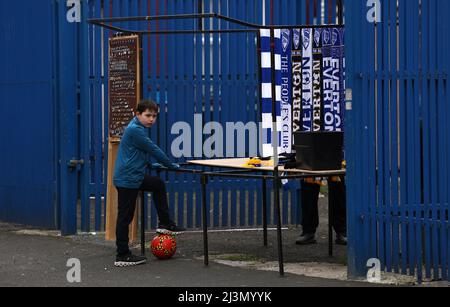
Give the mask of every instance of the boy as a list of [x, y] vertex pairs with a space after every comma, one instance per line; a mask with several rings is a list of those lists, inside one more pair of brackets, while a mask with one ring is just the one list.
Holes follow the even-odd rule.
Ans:
[[153, 170], [163, 166], [170, 169], [179, 169], [179, 165], [171, 162], [165, 153], [155, 144], [151, 140], [148, 136], [148, 129], [155, 123], [159, 110], [158, 104], [150, 100], [143, 100], [138, 104], [135, 117], [126, 128], [120, 144], [115, 166], [113, 181], [118, 193], [118, 213], [116, 229], [116, 237], [117, 255], [115, 265], [120, 267], [127, 266], [133, 266], [145, 263], [147, 258], [132, 255], [129, 249], [129, 225], [133, 220], [136, 204], [136, 199], [139, 191], [143, 191], [152, 192], [159, 219], [159, 226], [156, 232], [168, 234], [176, 234], [186, 230], [178, 226], [170, 219], [169, 214], [165, 184], [159, 177], [152, 177], [145, 174], [145, 169], [150, 163], [150, 155], [162, 164], [157, 163], [151, 164]]

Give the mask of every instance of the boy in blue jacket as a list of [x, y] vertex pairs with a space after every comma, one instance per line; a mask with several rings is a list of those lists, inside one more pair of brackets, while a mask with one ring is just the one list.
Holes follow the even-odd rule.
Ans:
[[150, 163], [149, 157], [155, 158], [159, 163], [151, 164], [153, 170], [163, 166], [170, 169], [179, 169], [179, 165], [171, 162], [167, 156], [148, 136], [148, 129], [155, 123], [159, 110], [158, 104], [150, 100], [143, 100], [137, 105], [136, 116], [129, 124], [125, 130], [120, 144], [115, 166], [113, 181], [118, 193], [118, 213], [116, 229], [116, 237], [117, 255], [115, 265], [119, 267], [139, 265], [146, 262], [146, 258], [138, 256], [132, 255], [129, 249], [129, 226], [133, 219], [136, 205], [136, 201], [139, 191], [152, 192], [159, 219], [159, 224], [157, 232], [168, 234], [176, 234], [186, 230], [178, 226], [170, 219], [165, 184], [159, 177], [153, 177], [146, 174], [146, 168]]

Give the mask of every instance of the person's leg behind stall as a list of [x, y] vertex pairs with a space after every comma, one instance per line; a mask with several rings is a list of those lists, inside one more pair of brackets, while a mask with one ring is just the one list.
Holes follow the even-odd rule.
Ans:
[[346, 213], [347, 215], [346, 206], [346, 191], [345, 182], [337, 178], [329, 183], [329, 192], [330, 202], [333, 207], [333, 212], [332, 221], [334, 229], [336, 233], [336, 244], [341, 245], [347, 245], [347, 222]]
[[320, 189], [320, 185], [314, 183], [310, 183], [303, 181], [302, 184], [301, 195], [302, 217], [302, 233], [295, 243], [298, 245], [305, 245], [314, 244], [317, 242], [315, 237], [316, 231], [319, 225], [318, 201], [319, 197]]

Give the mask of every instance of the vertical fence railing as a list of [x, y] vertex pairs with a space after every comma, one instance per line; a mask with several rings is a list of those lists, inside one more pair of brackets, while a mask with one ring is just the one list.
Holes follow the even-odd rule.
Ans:
[[[446, 55], [450, 49], [450, 36], [444, 35], [443, 39], [439, 43], [437, 52], [438, 56], [439, 69], [438, 74], [440, 89], [438, 95], [445, 102], [439, 104], [438, 119], [440, 126], [440, 133], [439, 144], [441, 144], [439, 152], [439, 158], [440, 164], [438, 169], [440, 170], [440, 209], [441, 207], [440, 222], [441, 250], [442, 278], [450, 281], [450, 229], [449, 225], [450, 179], [450, 162], [447, 155], [450, 151], [450, 120], [448, 120], [450, 116], [450, 84], [449, 80], [450, 66], [450, 58]], [[450, 3], [442, 0], [438, 0], [438, 10], [437, 26], [440, 33], [449, 33], [450, 29], [450, 23], [447, 18], [447, 13], [450, 9]]]
[[[445, 31], [450, 25], [441, 12], [448, 8], [448, 3], [438, 0], [392, 1], [382, 1], [377, 21], [370, 23], [366, 5], [349, 6], [347, 14], [347, 30], [350, 36], [349, 53], [349, 86], [353, 94], [348, 126], [349, 174], [349, 217], [350, 263], [349, 270], [352, 275], [365, 275], [365, 262], [371, 258], [379, 258], [382, 271], [395, 272], [416, 276], [419, 281], [425, 279], [448, 279], [448, 248], [449, 244], [448, 227], [448, 154], [448, 111], [449, 99], [447, 89], [448, 59], [442, 55], [449, 51], [448, 38]], [[356, 160], [358, 156], [363, 157], [362, 161]]]

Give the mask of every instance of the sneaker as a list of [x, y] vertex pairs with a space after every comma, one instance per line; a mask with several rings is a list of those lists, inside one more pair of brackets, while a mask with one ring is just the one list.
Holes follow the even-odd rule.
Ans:
[[143, 264], [145, 264], [147, 260], [146, 257], [132, 255], [131, 253], [123, 256], [118, 255], [114, 264], [117, 267], [126, 267], [135, 266]]
[[178, 226], [175, 224], [164, 225], [160, 224], [156, 231], [157, 233], [171, 235], [175, 235], [180, 234], [186, 230], [185, 228]]
[[315, 238], [315, 234], [313, 233], [303, 233], [296, 242], [297, 245], [309, 245], [317, 243], [316, 239]]

